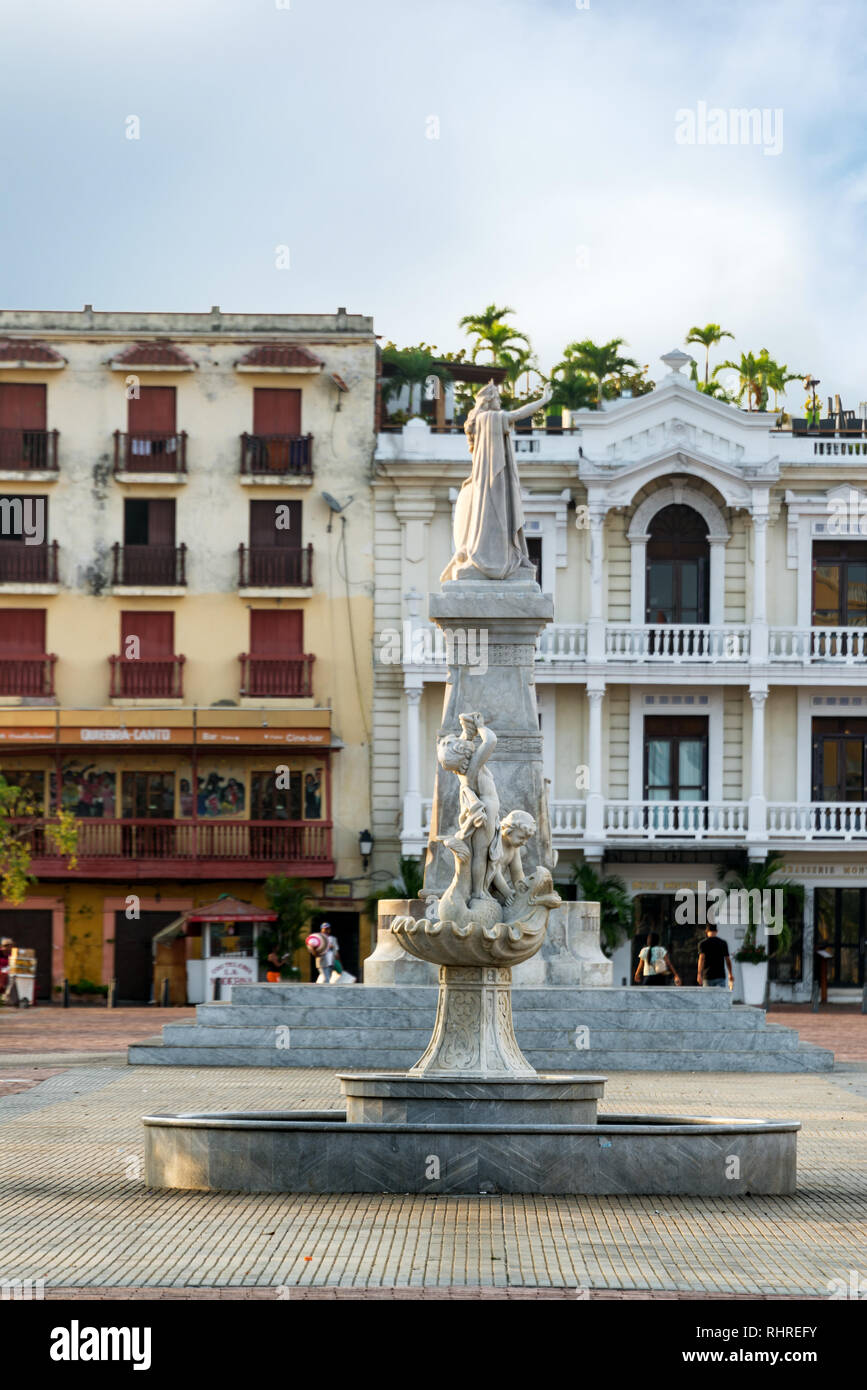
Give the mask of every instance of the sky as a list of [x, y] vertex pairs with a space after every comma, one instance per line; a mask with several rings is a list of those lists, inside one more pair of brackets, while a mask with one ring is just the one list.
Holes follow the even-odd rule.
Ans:
[[[0, 234], [0, 305], [9, 308], [225, 310], [370, 313], [383, 340], [456, 350], [467, 343], [457, 319], [490, 303], [509, 304], [547, 371], [571, 340], [624, 337], [631, 355], [660, 375], [659, 355], [682, 343], [689, 326], [715, 320], [734, 334], [713, 360], [764, 347], [793, 371], [813, 373], [851, 409], [867, 396], [867, 0], [577, 0], [151, 0], [136, 6], [109, 0], [7, 0], [0, 8], [0, 107], [4, 132]], [[766, 112], [759, 140], [732, 143], [728, 112], [741, 107]], [[795, 382], [787, 400], [800, 413], [803, 389]]]

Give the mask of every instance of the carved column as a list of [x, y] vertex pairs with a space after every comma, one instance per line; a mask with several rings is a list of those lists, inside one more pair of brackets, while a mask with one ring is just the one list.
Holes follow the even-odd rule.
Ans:
[[749, 826], [747, 838], [750, 841], [765, 841], [767, 833], [767, 802], [765, 792], [765, 705], [768, 695], [767, 687], [749, 690], [752, 703], [752, 730], [751, 775], [749, 807]]
[[404, 699], [406, 710], [406, 733], [405, 756], [406, 780], [403, 801], [403, 821], [400, 839], [418, 844], [423, 841], [422, 804], [420, 781], [420, 760], [421, 746], [420, 723], [420, 704], [423, 687], [421, 677], [405, 677]]
[[521, 1052], [514, 1034], [511, 1001], [511, 967], [442, 966], [439, 973], [440, 984], [436, 1019], [432, 1038], [424, 1054], [409, 1072], [408, 1076], [454, 1077], [466, 1080], [505, 1077], [535, 1077], [536, 1073]]

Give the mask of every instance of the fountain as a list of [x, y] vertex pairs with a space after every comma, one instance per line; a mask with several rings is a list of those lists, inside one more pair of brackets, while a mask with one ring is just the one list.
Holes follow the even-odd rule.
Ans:
[[562, 907], [552, 882], [552, 848], [534, 684], [535, 641], [554, 609], [535, 581], [524, 538], [520, 486], [509, 434], [511, 422], [540, 408], [548, 397], [512, 412], [503, 411], [493, 382], [481, 391], [466, 426], [474, 462], [455, 507], [455, 553], [442, 578], [442, 594], [431, 596], [429, 613], [450, 639], [473, 631], [474, 642], [449, 642], [450, 649], [484, 653], [484, 663], [451, 662], [437, 751], [437, 773], [424, 885], [414, 913], [394, 916], [390, 934], [409, 956], [440, 967], [437, 1009], [430, 1045], [408, 1072], [339, 1072], [347, 1107], [343, 1111], [160, 1115], [145, 1116], [146, 1181], [148, 1186], [239, 1191], [731, 1195], [792, 1192], [795, 1187], [797, 1122], [596, 1114], [606, 1078], [569, 1072], [537, 1073], [522, 1054], [512, 1026], [511, 971], [542, 948], [550, 913]]

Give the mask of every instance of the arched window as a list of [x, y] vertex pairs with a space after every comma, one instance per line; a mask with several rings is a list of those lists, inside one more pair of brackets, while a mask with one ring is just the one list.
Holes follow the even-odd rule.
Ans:
[[709, 549], [707, 523], [694, 509], [686, 505], [672, 504], [659, 511], [650, 523], [646, 555], [646, 610], [645, 621], [649, 624], [706, 624], [709, 620]]

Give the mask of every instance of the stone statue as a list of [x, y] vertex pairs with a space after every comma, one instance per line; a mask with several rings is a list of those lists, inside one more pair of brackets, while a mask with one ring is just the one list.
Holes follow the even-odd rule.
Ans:
[[460, 733], [441, 736], [436, 749], [440, 767], [456, 776], [460, 785], [457, 830], [439, 838], [455, 859], [453, 878], [442, 894], [422, 890], [426, 903], [425, 917], [395, 916], [389, 928], [409, 954], [442, 966], [436, 1027], [429, 1048], [410, 1074], [448, 1074], [456, 1070], [495, 1075], [534, 1075], [514, 1039], [510, 1004], [511, 966], [530, 958], [542, 946], [550, 911], [561, 906], [549, 869], [540, 864], [526, 877], [520, 852], [538, 830], [532, 814], [516, 808], [500, 821], [500, 796], [488, 763], [498, 739], [479, 712], [459, 714]]
[[503, 410], [497, 385], [492, 381], [476, 395], [476, 403], [464, 426], [472, 456], [472, 472], [462, 485], [456, 506], [454, 528], [455, 553], [441, 576], [441, 581], [471, 579], [505, 580], [534, 578], [534, 567], [529, 558], [523, 528], [524, 522], [520, 482], [511, 442], [511, 423], [529, 417], [551, 400], [552, 391], [547, 387], [541, 398], [512, 411]]

